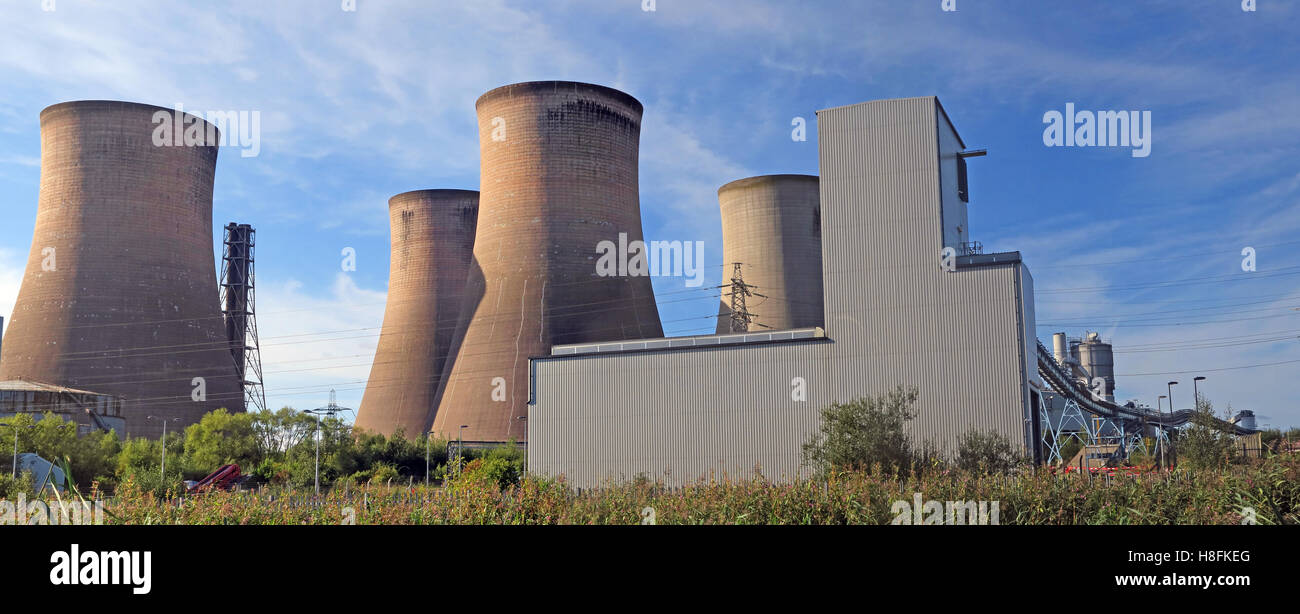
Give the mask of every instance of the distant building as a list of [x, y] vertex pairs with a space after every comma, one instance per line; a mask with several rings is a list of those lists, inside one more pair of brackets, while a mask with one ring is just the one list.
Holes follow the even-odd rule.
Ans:
[[120, 398], [100, 393], [23, 380], [0, 381], [0, 418], [12, 417], [20, 413], [33, 414], [38, 421], [51, 411], [65, 420], [78, 423], [78, 436], [97, 430], [107, 431], [113, 429], [120, 438], [126, 436], [126, 421], [122, 414], [122, 403]]

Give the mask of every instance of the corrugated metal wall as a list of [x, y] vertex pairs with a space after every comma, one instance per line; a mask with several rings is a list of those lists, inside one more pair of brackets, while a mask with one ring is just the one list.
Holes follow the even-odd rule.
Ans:
[[[817, 428], [820, 407], [908, 384], [921, 389], [917, 416], [910, 434], [954, 452], [958, 435], [972, 429], [995, 431], [1023, 442], [1028, 411], [1026, 331], [1032, 331], [1032, 309], [1027, 318], [1022, 301], [1032, 302], [1032, 288], [1021, 287], [1028, 277], [1020, 263], [947, 272], [939, 267], [944, 238], [942, 206], [940, 158], [961, 145], [934, 97], [873, 102], [821, 111], [819, 121], [826, 325], [827, 341], [676, 351], [534, 359], [535, 405], [529, 413], [530, 471], [566, 475], [572, 485], [589, 487], [642, 474], [675, 485], [710, 476], [750, 477], [757, 468], [768, 478], [789, 479], [801, 473], [801, 445]], [[807, 401], [792, 400], [793, 379], [806, 381]]]

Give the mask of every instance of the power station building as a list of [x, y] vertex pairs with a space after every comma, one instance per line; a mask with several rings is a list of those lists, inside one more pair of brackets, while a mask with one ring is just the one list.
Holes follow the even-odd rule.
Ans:
[[79, 436], [98, 430], [114, 432], [121, 439], [127, 435], [127, 427], [121, 411], [122, 404], [120, 399], [99, 393], [22, 380], [10, 381], [0, 381], [0, 418], [9, 418], [21, 414], [30, 414], [37, 420], [43, 419], [46, 414], [52, 413], [65, 421], [77, 423]]
[[759, 295], [746, 300], [745, 318], [733, 318], [731, 290], [724, 287], [716, 333], [790, 329], [823, 326], [821, 223], [818, 177], [805, 175], [767, 175], [742, 179], [723, 185], [718, 191], [723, 237], [723, 279], [740, 272], [738, 279]]
[[[174, 111], [150, 105], [111, 101], [80, 101], [52, 105], [41, 113], [41, 181], [34, 237], [24, 277], [0, 357], [0, 380], [23, 380], [96, 391], [122, 400], [121, 414], [133, 434], [158, 437], [163, 425], [157, 418], [179, 418], [183, 427], [214, 409], [244, 410], [244, 396], [223, 323], [213, 254], [212, 197], [218, 143], [209, 141], [187, 144], [154, 141], [157, 117], [173, 118]], [[182, 113], [181, 122], [211, 136], [216, 129], [200, 118]]]
[[787, 480], [804, 474], [800, 447], [817, 429], [824, 406], [906, 385], [919, 388], [918, 415], [909, 425], [911, 436], [954, 451], [958, 437], [969, 430], [994, 431], [1037, 451], [1038, 381], [1032, 277], [1017, 253], [980, 254], [969, 248], [965, 164], [967, 149], [936, 97], [872, 101], [818, 112], [821, 263], [824, 326], [782, 331], [562, 345], [532, 359], [528, 420], [529, 471], [566, 477], [572, 486], [589, 487], [642, 475], [676, 485], [713, 475], [746, 478], [758, 472], [770, 479]]
[[486, 92], [476, 103], [481, 149], [481, 196], [473, 249], [458, 332], [452, 342], [456, 358], [447, 364], [432, 430], [445, 438], [475, 441], [526, 440], [529, 390], [529, 357], [548, 354], [553, 345], [657, 337], [663, 334], [649, 276], [598, 275], [601, 243], [628, 245], [643, 240], [638, 189], [639, 138], [643, 107], [634, 97], [614, 89], [583, 83], [547, 81], [509, 85]]
[[427, 432], [434, 418], [435, 401], [445, 363], [455, 357], [451, 347], [463, 301], [463, 293], [472, 255], [480, 194], [473, 190], [417, 190], [393, 196], [389, 202], [391, 234], [390, 278], [383, 326], [366, 389], [357, 415], [356, 426], [390, 436], [400, 428], [409, 439]]

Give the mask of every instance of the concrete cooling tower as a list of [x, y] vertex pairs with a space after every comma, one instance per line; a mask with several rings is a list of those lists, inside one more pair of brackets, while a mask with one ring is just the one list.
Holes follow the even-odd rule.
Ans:
[[400, 428], [408, 439], [417, 437], [428, 430], [434, 418], [435, 398], [456, 329], [473, 248], [480, 193], [466, 190], [421, 190], [395, 195], [389, 202], [391, 230], [390, 278], [383, 327], [367, 386], [357, 415], [356, 426], [390, 436]]
[[628, 94], [602, 86], [569, 82], [529, 82], [502, 87], [484, 94], [477, 102], [481, 150], [481, 200], [475, 243], [458, 341], [459, 352], [447, 375], [433, 430], [446, 438], [479, 441], [525, 440], [530, 357], [548, 354], [552, 344], [662, 337], [662, 330], [649, 276], [597, 275], [601, 241], [624, 245], [643, 240], [638, 193], [638, 150], [642, 105]]
[[[823, 297], [820, 205], [818, 177], [805, 175], [769, 175], [741, 179], [722, 186], [718, 192], [722, 220], [724, 267], [722, 273], [723, 283], [728, 284], [733, 272], [733, 263], [740, 262], [743, 281], [764, 297], [747, 297], [746, 307], [751, 316], [748, 331], [754, 332], [817, 326], [823, 326]], [[731, 333], [730, 289], [724, 286], [716, 333]]]
[[[130, 435], [159, 436], [163, 418], [180, 418], [168, 426], [172, 432], [219, 408], [243, 412], [244, 398], [219, 311], [212, 228], [212, 199], [217, 143], [185, 145], [181, 139], [154, 144], [155, 118], [173, 119], [175, 111], [149, 105], [109, 101], [80, 101], [54, 105], [41, 112], [41, 180], [34, 237], [27, 266], [0, 361], [0, 380], [24, 379], [119, 396]], [[185, 125], [215, 133], [215, 129], [198, 117], [180, 114]]]

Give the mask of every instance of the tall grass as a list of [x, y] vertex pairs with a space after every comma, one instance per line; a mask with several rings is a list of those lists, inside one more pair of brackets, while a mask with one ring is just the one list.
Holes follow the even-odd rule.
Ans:
[[157, 496], [128, 480], [106, 504], [110, 524], [421, 524], [640, 524], [644, 507], [653, 508], [656, 524], [889, 524], [895, 517], [890, 508], [897, 501], [911, 502], [915, 492], [926, 500], [999, 502], [1001, 524], [1240, 524], [1244, 507], [1252, 507], [1259, 524], [1300, 524], [1300, 459], [1272, 458], [1249, 465], [1207, 470], [1161, 472], [1111, 478], [1025, 469], [1014, 475], [995, 475], [952, 469], [904, 475], [857, 472], [832, 474], [828, 480], [775, 484], [759, 479], [747, 481], [709, 480], [672, 490], [644, 480], [578, 492], [559, 480], [531, 476], [503, 489], [492, 475], [471, 471], [440, 486], [348, 486], [314, 497], [307, 491], [265, 489], [255, 492], [212, 492], [194, 496]]

